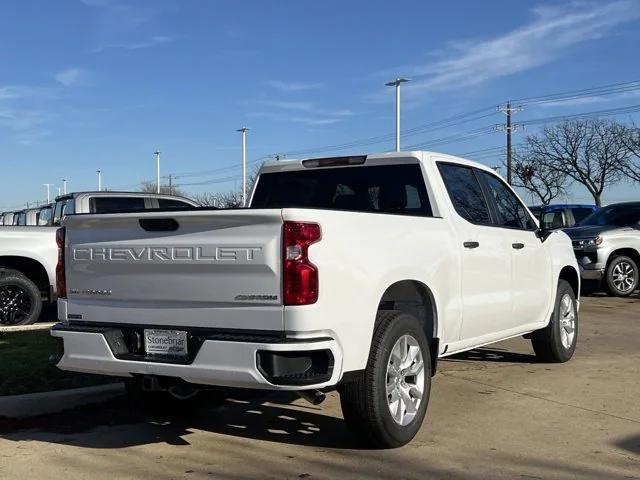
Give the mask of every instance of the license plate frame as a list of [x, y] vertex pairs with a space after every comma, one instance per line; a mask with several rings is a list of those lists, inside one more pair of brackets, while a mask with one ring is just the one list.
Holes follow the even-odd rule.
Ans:
[[144, 329], [143, 333], [145, 353], [150, 356], [186, 358], [188, 355], [187, 331], [168, 329]]

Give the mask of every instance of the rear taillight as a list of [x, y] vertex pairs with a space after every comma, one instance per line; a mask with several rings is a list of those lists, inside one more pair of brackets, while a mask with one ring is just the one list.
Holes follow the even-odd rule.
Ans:
[[283, 300], [285, 305], [306, 305], [315, 303], [318, 298], [318, 268], [310, 262], [308, 256], [308, 246], [320, 240], [321, 236], [320, 226], [316, 223], [296, 222], [285, 221], [283, 229]]
[[56, 230], [56, 241], [58, 248], [58, 261], [56, 267], [56, 294], [58, 298], [67, 298], [65, 267], [65, 256], [64, 252], [65, 244], [65, 227], [62, 227]]

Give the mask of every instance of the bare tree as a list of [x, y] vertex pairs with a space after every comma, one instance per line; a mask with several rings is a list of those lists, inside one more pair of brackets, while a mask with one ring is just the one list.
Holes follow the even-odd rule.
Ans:
[[[173, 195], [185, 197], [187, 196], [184, 192], [174, 186], [170, 187], [167, 185], [160, 185], [160, 194]], [[157, 193], [157, 186], [156, 182], [148, 181], [144, 181], [141, 185], [140, 191], [148, 193]]]
[[629, 151], [622, 140], [620, 133], [621, 124], [603, 120], [572, 120], [549, 127], [545, 127], [541, 134], [527, 137], [526, 144], [528, 150], [539, 159], [543, 159], [546, 166], [554, 171], [565, 175], [586, 188], [592, 196], [596, 205], [601, 206], [601, 197], [605, 188], [619, 182], [623, 176], [622, 169], [629, 156]]
[[[226, 192], [207, 192], [193, 196], [193, 200], [201, 206], [213, 206], [219, 208], [242, 208], [242, 190], [237, 188]], [[256, 182], [258, 174], [259, 168], [257, 168], [247, 177], [247, 192], [250, 195]]]
[[565, 173], [550, 167], [546, 162], [544, 157], [539, 157], [533, 152], [525, 150], [524, 152], [514, 152], [513, 161], [513, 186], [523, 189], [539, 200], [541, 204], [547, 205], [554, 199], [566, 192], [566, 188], [569, 182], [569, 178]]
[[228, 192], [219, 192], [213, 193], [209, 192], [195, 195], [191, 198], [200, 206], [212, 206], [218, 208], [238, 208], [242, 207], [242, 192], [238, 190], [232, 190]]
[[625, 175], [633, 181], [640, 182], [640, 128], [634, 126], [630, 127], [626, 127], [621, 133], [623, 141], [629, 152], [629, 157], [622, 167], [623, 174]]

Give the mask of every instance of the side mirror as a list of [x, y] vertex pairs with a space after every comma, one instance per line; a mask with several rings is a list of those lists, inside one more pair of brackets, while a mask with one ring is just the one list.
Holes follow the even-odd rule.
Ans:
[[535, 233], [538, 238], [544, 243], [551, 234], [552, 234], [553, 230], [546, 229], [543, 225], [543, 227], [537, 229]]

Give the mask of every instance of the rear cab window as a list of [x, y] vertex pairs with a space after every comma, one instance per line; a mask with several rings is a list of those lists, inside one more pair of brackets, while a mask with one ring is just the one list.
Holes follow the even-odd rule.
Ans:
[[264, 173], [260, 175], [250, 208], [311, 208], [405, 215], [433, 216], [421, 169], [418, 164], [387, 165], [307, 169], [301, 170]]
[[90, 213], [109, 213], [130, 210], [145, 210], [145, 197], [122, 197], [114, 196], [112, 197], [104, 196], [92, 197], [90, 200]]

